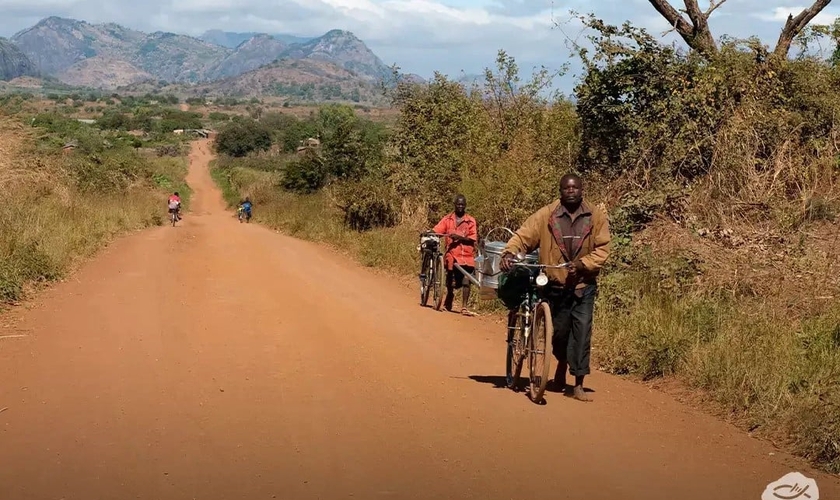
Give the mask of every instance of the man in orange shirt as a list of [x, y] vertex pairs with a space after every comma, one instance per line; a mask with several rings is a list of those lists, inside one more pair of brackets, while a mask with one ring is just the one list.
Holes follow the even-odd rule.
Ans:
[[446, 286], [447, 292], [444, 305], [447, 310], [451, 312], [454, 298], [454, 289], [463, 288], [462, 303], [462, 314], [471, 316], [475, 315], [467, 309], [470, 295], [470, 279], [453, 266], [457, 262], [466, 272], [474, 273], [475, 263], [474, 249], [478, 239], [476, 219], [466, 213], [466, 197], [459, 193], [454, 200], [454, 212], [447, 215], [433, 228], [434, 232], [447, 235], [446, 251], [444, 258], [447, 274]]

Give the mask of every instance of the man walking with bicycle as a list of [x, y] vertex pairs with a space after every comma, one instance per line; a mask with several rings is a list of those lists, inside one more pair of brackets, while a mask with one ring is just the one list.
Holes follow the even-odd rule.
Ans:
[[540, 264], [553, 265], [571, 263], [567, 269], [545, 269], [549, 282], [546, 288], [551, 310], [554, 329], [552, 341], [554, 357], [559, 361], [553, 384], [557, 390], [566, 390], [566, 368], [576, 380], [572, 390], [574, 398], [581, 401], [592, 401], [583, 389], [584, 377], [590, 373], [591, 332], [594, 303], [597, 293], [597, 276], [609, 256], [610, 234], [606, 211], [583, 200], [583, 180], [575, 174], [568, 174], [561, 177], [559, 199], [541, 208], [527, 219], [507, 244], [502, 256], [501, 269], [506, 272], [511, 271], [514, 255], [540, 250]]
[[473, 273], [475, 266], [475, 258], [474, 253], [477, 240], [477, 224], [475, 219], [466, 213], [466, 197], [459, 193], [454, 200], [454, 211], [443, 217], [433, 230], [434, 232], [447, 235], [447, 246], [444, 258], [445, 266], [447, 270], [446, 283], [447, 292], [444, 303], [446, 310], [451, 312], [454, 299], [454, 289], [463, 288], [461, 313], [470, 316], [474, 315], [468, 309], [471, 283], [468, 277], [464, 275], [453, 265], [457, 262], [467, 273]]

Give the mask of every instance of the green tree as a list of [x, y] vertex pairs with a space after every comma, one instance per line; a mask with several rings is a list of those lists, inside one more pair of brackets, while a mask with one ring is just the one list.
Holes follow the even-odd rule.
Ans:
[[254, 120], [245, 118], [233, 121], [226, 125], [219, 133], [216, 139], [216, 150], [220, 153], [235, 157], [242, 157], [252, 152], [268, 150], [272, 144], [270, 131]]

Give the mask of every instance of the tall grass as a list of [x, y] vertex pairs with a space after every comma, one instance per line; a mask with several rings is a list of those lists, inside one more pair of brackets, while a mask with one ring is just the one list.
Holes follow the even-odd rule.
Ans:
[[605, 286], [596, 311], [596, 357], [602, 368], [615, 374], [630, 374], [648, 379], [672, 375], [699, 392], [716, 412], [758, 435], [789, 445], [798, 453], [833, 473], [840, 473], [840, 307], [834, 307], [806, 319], [788, 317], [782, 309], [758, 300], [734, 302], [721, 298], [676, 297], [653, 290], [627, 307], [616, 307], [610, 303], [612, 289]]

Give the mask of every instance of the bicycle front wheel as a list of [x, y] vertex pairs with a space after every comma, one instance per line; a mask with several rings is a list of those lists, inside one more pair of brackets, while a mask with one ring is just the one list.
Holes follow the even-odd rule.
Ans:
[[421, 273], [420, 303], [423, 308], [427, 305], [431, 289], [430, 282], [431, 284], [431, 265], [432, 259], [428, 254], [424, 253], [422, 258]]
[[550, 358], [552, 354], [552, 347], [553, 325], [550, 308], [547, 302], [540, 302], [535, 309], [533, 328], [528, 341], [528, 348], [530, 379], [530, 397], [533, 402], [538, 403], [542, 402], [543, 397], [550, 374]]
[[444, 291], [446, 275], [446, 270], [444, 264], [444, 260], [442, 255], [438, 255], [434, 260], [433, 265], [434, 272], [433, 273], [433, 281], [432, 285], [434, 289], [434, 307], [439, 312], [443, 304], [445, 292]]
[[508, 315], [507, 332], [506, 375], [506, 382], [507, 388], [518, 391], [521, 372], [523, 365], [525, 350], [525, 342], [524, 331], [526, 323], [525, 316], [522, 309], [510, 311]]

